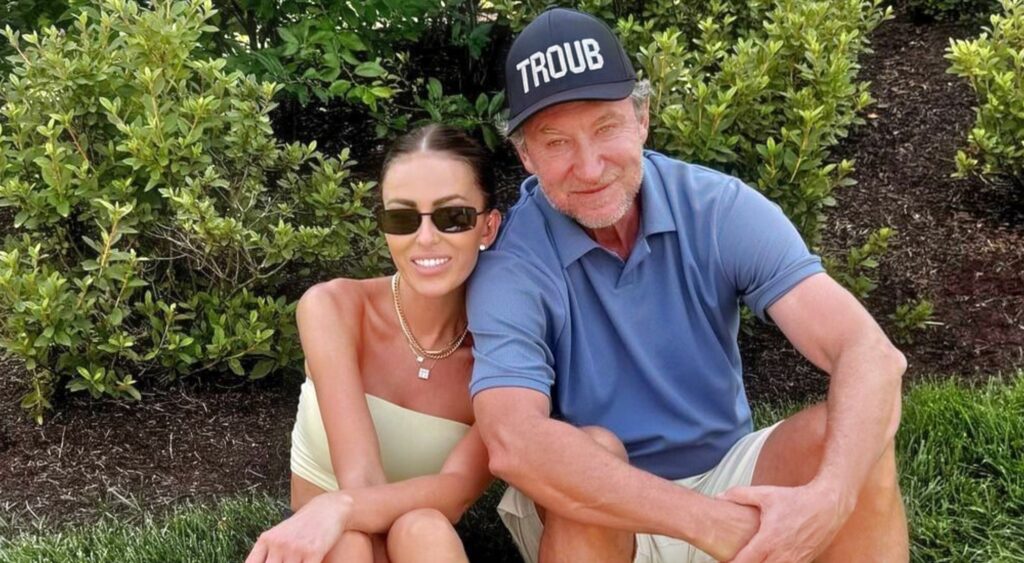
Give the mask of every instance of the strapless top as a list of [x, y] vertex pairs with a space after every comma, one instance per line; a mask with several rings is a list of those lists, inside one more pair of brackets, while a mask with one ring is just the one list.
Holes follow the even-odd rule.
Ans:
[[[393, 482], [419, 476], [438, 473], [448, 456], [470, 427], [463, 423], [415, 411], [369, 394], [364, 394], [377, 435], [383, 470], [388, 481]], [[301, 389], [296, 421], [292, 434], [292, 471], [326, 490], [337, 490], [328, 444], [312, 380], [307, 377]]]

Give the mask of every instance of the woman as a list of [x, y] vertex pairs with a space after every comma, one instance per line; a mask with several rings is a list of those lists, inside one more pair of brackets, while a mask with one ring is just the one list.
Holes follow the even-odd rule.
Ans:
[[297, 321], [307, 366], [293, 435], [291, 493], [293, 516], [261, 535], [246, 562], [283, 561], [412, 562], [468, 560], [452, 525], [490, 483], [486, 451], [475, 427], [468, 389], [472, 360], [465, 308], [465, 283], [482, 251], [494, 241], [502, 217], [489, 206], [495, 186], [484, 149], [459, 129], [432, 124], [399, 138], [385, 159], [381, 176], [383, 209], [379, 221], [398, 273], [391, 277], [368, 280], [337, 279], [312, 286], [298, 302]]

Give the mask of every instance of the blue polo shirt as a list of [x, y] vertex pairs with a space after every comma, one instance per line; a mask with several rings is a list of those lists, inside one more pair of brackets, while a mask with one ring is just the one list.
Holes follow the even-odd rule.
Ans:
[[807, 276], [823, 271], [820, 259], [810, 253], [798, 233], [779, 207], [734, 177], [645, 150], [643, 182], [640, 193], [641, 225], [635, 245], [626, 261], [596, 244], [577, 223], [553, 209], [533, 176], [522, 183], [520, 200], [508, 213], [496, 244], [482, 255], [468, 287], [468, 310], [475, 355], [471, 394], [497, 387], [531, 388], [550, 397], [553, 416], [578, 426], [597, 425], [610, 429], [623, 441], [633, 465], [671, 480], [696, 475], [714, 467], [737, 440], [752, 430], [750, 411], [742, 381], [742, 367], [737, 341], [741, 299], [764, 321], [768, 307]]

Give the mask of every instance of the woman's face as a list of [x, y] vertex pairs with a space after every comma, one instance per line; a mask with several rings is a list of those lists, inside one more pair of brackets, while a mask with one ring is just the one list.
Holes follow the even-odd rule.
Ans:
[[[406, 235], [387, 234], [386, 239], [392, 258], [404, 282], [424, 296], [440, 297], [460, 288], [465, 282], [475, 266], [481, 245], [489, 246], [495, 238], [500, 222], [500, 215], [494, 210], [479, 215], [471, 229], [461, 232], [444, 232], [438, 229], [429, 215], [423, 215], [417, 231]], [[384, 210], [409, 209], [425, 214], [444, 207], [470, 207], [481, 213], [485, 207], [485, 194], [479, 186], [469, 165], [443, 152], [421, 151], [401, 156], [392, 162], [382, 181], [382, 193]]]

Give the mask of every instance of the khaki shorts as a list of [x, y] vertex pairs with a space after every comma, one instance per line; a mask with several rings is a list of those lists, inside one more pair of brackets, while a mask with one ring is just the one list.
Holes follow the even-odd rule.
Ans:
[[[766, 440], [779, 423], [744, 436], [730, 449], [717, 466], [702, 474], [674, 481], [679, 485], [708, 496], [715, 496], [734, 486], [748, 486], [751, 482], [757, 459]], [[543, 526], [533, 502], [524, 494], [510, 485], [499, 504], [497, 513], [511, 534], [524, 560], [528, 563], [537, 563]], [[633, 563], [672, 563], [709, 562], [716, 561], [705, 553], [681, 540], [665, 536], [645, 534], [636, 534], [636, 554]]]

